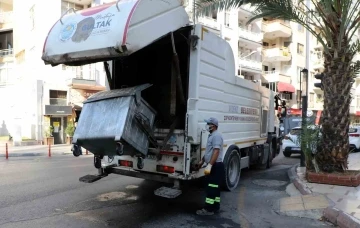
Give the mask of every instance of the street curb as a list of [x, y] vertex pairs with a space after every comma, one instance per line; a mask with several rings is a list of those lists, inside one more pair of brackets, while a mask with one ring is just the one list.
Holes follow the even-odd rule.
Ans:
[[[340, 210], [335, 207], [330, 206], [323, 210], [323, 217], [327, 220], [335, 225], [339, 226], [341, 228], [360, 228], [360, 220], [359, 220], [344, 212]], [[303, 195], [307, 195], [312, 194], [312, 191], [299, 179], [297, 175], [296, 170], [299, 165], [298, 163], [288, 170], [288, 174], [289, 178], [294, 185], [300, 192]]]
[[294, 185], [300, 192], [303, 195], [307, 195], [312, 194], [312, 191], [303, 183], [301, 181], [298, 177], [296, 171], [296, 170], [299, 165], [300, 164], [296, 164], [288, 170], [288, 174], [289, 178]]
[[[24, 157], [41, 156], [48, 156], [48, 153], [43, 152], [41, 153], [14, 153], [8, 154], [8, 156], [9, 158], [14, 157]], [[51, 155], [53, 156], [54, 155], [68, 155], [64, 153], [52, 153]], [[4, 154], [0, 154], [0, 157], [5, 157], [5, 155]]]

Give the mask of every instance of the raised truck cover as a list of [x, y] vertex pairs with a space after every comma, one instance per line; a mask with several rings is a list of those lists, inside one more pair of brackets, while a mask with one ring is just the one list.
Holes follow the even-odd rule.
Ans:
[[133, 53], [141, 49], [167, 34], [189, 24], [189, 18], [179, 0], [164, 1], [162, 0], [122, 0], [116, 2], [102, 5], [95, 7], [73, 12], [64, 16], [57, 21], [51, 29], [45, 41], [42, 58], [46, 64], [56, 65], [60, 64], [71, 65], [81, 65], [87, 63], [109, 60], [113, 58]]

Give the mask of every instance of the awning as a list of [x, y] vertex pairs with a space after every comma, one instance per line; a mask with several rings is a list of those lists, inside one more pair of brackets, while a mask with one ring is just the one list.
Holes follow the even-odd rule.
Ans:
[[179, 1], [147, 0], [128, 0], [126, 1], [119, 1], [90, 8], [79, 11], [73, 12], [60, 18], [51, 29], [45, 41], [42, 58], [46, 64], [59, 65], [57, 64], [74, 65], [79, 65], [83, 63], [104, 61], [114, 58], [131, 54], [147, 46], [170, 32], [189, 25], [189, 18], [184, 8]]
[[295, 93], [295, 87], [292, 85], [288, 83], [282, 82], [278, 82], [277, 89], [278, 87], [278, 92], [284, 92]]

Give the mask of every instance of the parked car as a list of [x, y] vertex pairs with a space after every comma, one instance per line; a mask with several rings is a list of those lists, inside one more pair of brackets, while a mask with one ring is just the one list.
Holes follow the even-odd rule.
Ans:
[[296, 128], [292, 128], [290, 132], [286, 135], [284, 137], [282, 144], [283, 153], [285, 157], [290, 157], [292, 153], [293, 154], [300, 154], [301, 152], [301, 150], [298, 144], [298, 137], [301, 133], [301, 127], [294, 127]]
[[350, 151], [354, 151], [359, 152], [360, 150], [360, 126], [349, 127], [349, 137]]
[[[285, 136], [282, 142], [282, 145], [283, 153], [285, 157], [290, 157], [292, 153], [293, 154], [300, 154], [301, 152], [298, 141], [298, 137], [301, 133], [301, 127], [295, 127]], [[349, 130], [349, 141], [350, 151], [360, 152], [360, 126], [356, 126], [354, 127], [350, 127]]]

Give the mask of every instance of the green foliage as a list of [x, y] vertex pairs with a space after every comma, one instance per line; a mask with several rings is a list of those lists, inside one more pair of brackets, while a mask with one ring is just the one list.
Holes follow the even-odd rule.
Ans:
[[65, 132], [68, 136], [72, 137], [74, 135], [75, 129], [74, 125], [71, 121], [69, 124], [68, 122], [67, 128], [66, 126]]
[[321, 133], [321, 127], [317, 125], [310, 124], [306, 122], [305, 123], [301, 131], [301, 135], [298, 135], [297, 140], [292, 140], [290, 137], [290, 140], [296, 144], [298, 146], [302, 148], [302, 152], [304, 153], [306, 165], [307, 170], [315, 170], [317, 171], [315, 156], [321, 141], [322, 134]]
[[45, 136], [48, 137], [52, 137], [52, 134], [54, 130], [53, 126], [48, 126], [45, 130]]

